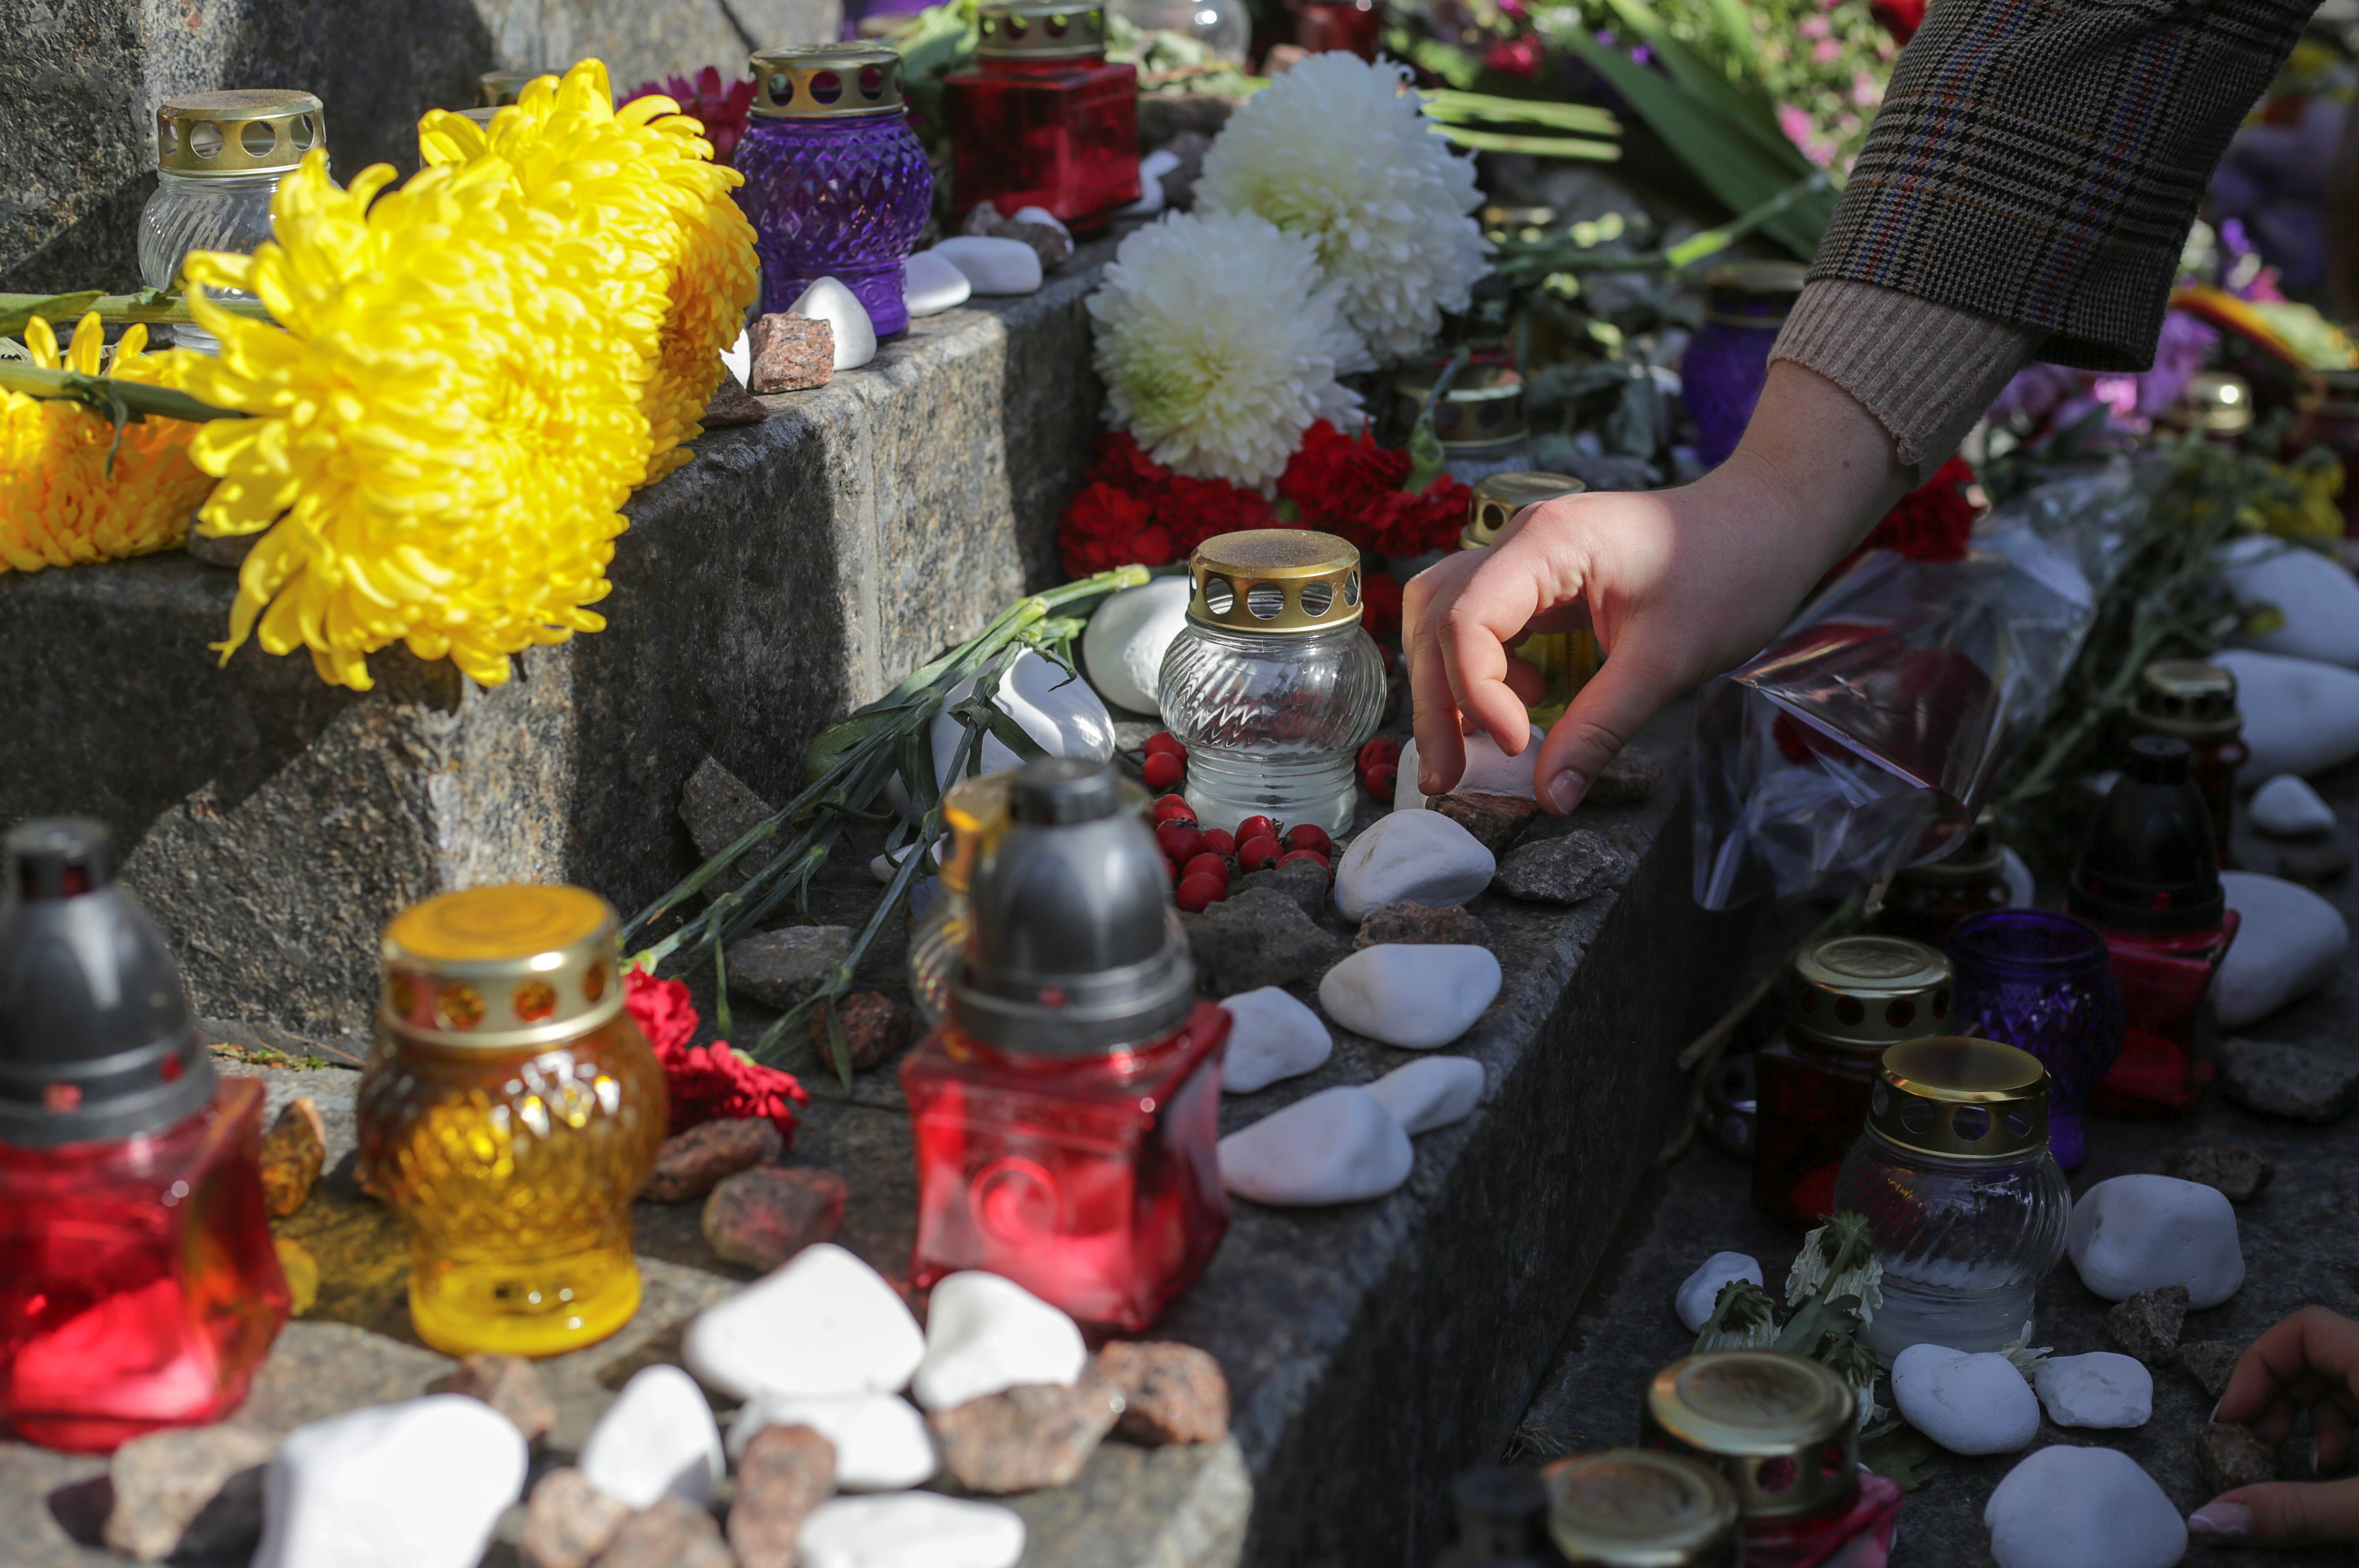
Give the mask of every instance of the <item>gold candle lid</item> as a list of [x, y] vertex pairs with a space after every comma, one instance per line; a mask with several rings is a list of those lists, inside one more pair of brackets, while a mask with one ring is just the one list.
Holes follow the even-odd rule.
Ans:
[[1844, 1378], [1819, 1361], [1772, 1350], [1728, 1350], [1699, 1354], [1674, 1362], [1658, 1373], [1647, 1390], [1645, 1423], [1673, 1444], [1714, 1459], [1734, 1490], [1740, 1511], [1746, 1517], [1782, 1517], [1811, 1513], [1841, 1504], [1858, 1486], [1854, 1392]]
[[1899, 1149], [1956, 1160], [2019, 1160], [2048, 1149], [2048, 1080], [2044, 1065], [2030, 1053], [1999, 1042], [1965, 1037], [1940, 1036], [1905, 1041], [1886, 1051], [1871, 1099], [1867, 1128], [1874, 1137]]
[[995, 59], [1055, 59], [1102, 56], [1106, 44], [1103, 5], [1087, 1], [1071, 4], [1059, 0], [994, 0], [980, 8], [977, 56]]
[[1337, 536], [1302, 529], [1271, 528], [1235, 532], [1209, 539], [1196, 549], [1189, 564], [1193, 588], [1187, 613], [1190, 619], [1210, 626], [1254, 633], [1303, 633], [1356, 625], [1361, 617], [1360, 558], [1355, 547]]
[[1554, 1462], [1540, 1472], [1549, 1496], [1549, 1531], [1565, 1561], [1581, 1568], [1722, 1568], [1737, 1562], [1738, 1506], [1734, 1493], [1723, 1476], [1705, 1464], [1681, 1454], [1625, 1447], [1574, 1455]]
[[566, 886], [510, 885], [465, 890], [432, 898], [400, 912], [386, 927], [380, 949], [386, 983], [379, 1019], [399, 1036], [432, 1044], [488, 1050], [557, 1043], [602, 1026], [622, 1008], [625, 987], [619, 970], [616, 916], [603, 898], [582, 888]]
[[165, 100], [157, 110], [158, 168], [179, 175], [218, 176], [284, 173], [297, 169], [305, 154], [324, 143], [323, 103], [310, 93], [288, 90], [241, 90], [179, 96]]
[[2190, 377], [2180, 400], [2194, 417], [2194, 422], [2208, 432], [2234, 434], [2250, 429], [2254, 419], [2254, 401], [2250, 385], [2244, 377], [2226, 372], [2205, 371]]
[[1875, 1055], [1896, 1042], [1944, 1032], [1950, 1027], [1951, 1007], [1951, 966], [1941, 953], [1921, 942], [1886, 935], [1855, 935], [1826, 939], [1805, 947], [1796, 957], [1790, 976], [1787, 1017], [1789, 1028], [1839, 1050]]
[[1896, 880], [1921, 885], [1957, 886], [1984, 881], [2004, 874], [2005, 855], [1988, 823], [1979, 823], [1973, 827], [1958, 848], [1938, 860], [1904, 868], [1896, 874]]
[[[1434, 433], [1447, 451], [1461, 452], [1477, 452], [1509, 444], [1526, 437], [1521, 376], [1510, 366], [1471, 364], [1462, 368], [1434, 408]], [[1415, 421], [1439, 377], [1439, 371], [1427, 370], [1397, 376], [1393, 384], [1408, 420]]]
[[785, 47], [760, 51], [751, 56], [751, 68], [756, 85], [750, 114], [765, 118], [815, 118], [877, 115], [904, 113], [903, 62], [898, 51], [879, 43], [857, 41]]
[[2233, 671], [2222, 666], [2197, 659], [2154, 660], [2144, 667], [2130, 705], [2133, 722], [2144, 732], [2192, 740], [2221, 738], [2240, 734], [2242, 721], [2237, 703], [2237, 682]]
[[549, 72], [527, 69], [489, 71], [479, 74], [475, 86], [476, 108], [495, 108], [517, 103], [523, 90], [534, 81]]
[[1585, 483], [1575, 476], [1544, 472], [1515, 472], [1486, 476], [1473, 485], [1468, 523], [1461, 533], [1461, 550], [1486, 548], [1522, 508], [1586, 490]]

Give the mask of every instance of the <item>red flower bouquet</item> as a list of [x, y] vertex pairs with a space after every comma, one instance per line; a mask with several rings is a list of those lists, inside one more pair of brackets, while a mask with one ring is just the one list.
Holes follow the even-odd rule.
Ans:
[[1933, 562], [1951, 562], [1963, 560], [1969, 551], [1973, 528], [1981, 510], [1965, 492], [1979, 477], [1964, 460], [1952, 456], [1923, 485], [1903, 496], [1872, 529], [1861, 545], [1831, 570], [1826, 580], [1831, 581], [1870, 550], [1889, 549], [1908, 559]]
[[690, 1044], [701, 1023], [688, 986], [678, 980], [659, 979], [635, 966], [626, 972], [625, 1007], [647, 1039], [665, 1073], [669, 1108], [669, 1132], [675, 1134], [709, 1120], [762, 1117], [772, 1121], [789, 1148], [798, 1127], [796, 1107], [809, 1103], [810, 1094], [792, 1074], [752, 1062], [718, 1040], [701, 1047]]

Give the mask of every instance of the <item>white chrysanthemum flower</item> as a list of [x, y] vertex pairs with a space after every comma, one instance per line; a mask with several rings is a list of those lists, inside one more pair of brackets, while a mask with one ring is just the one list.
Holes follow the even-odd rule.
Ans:
[[1322, 279], [1312, 245], [1251, 213], [1168, 214], [1125, 238], [1087, 308], [1097, 324], [1094, 363], [1108, 387], [1107, 418], [1131, 433], [1156, 461], [1183, 474], [1262, 487], [1277, 477], [1310, 424], [1322, 418], [1346, 421], [1359, 408], [1358, 396], [1337, 382], [1338, 373], [1367, 366], [1364, 350], [1341, 317], [1339, 287]]
[[1472, 158], [1456, 156], [1426, 120], [1405, 68], [1389, 60], [1372, 65], [1347, 52], [1327, 52], [1304, 60], [1252, 96], [1234, 114], [1205, 158], [1196, 194], [1200, 204], [1258, 213], [1283, 229], [1312, 238], [1326, 275], [1345, 284], [1344, 317], [1377, 355], [1397, 360], [1435, 337], [1442, 312], [1465, 309], [1473, 284], [1486, 271], [1486, 245], [1471, 213], [1480, 201]]
[[1863, 1215], [1848, 1213], [1836, 1214], [1807, 1236], [1789, 1273], [1785, 1290], [1788, 1307], [1798, 1307], [1811, 1295], [1825, 1302], [1847, 1296], [1856, 1299], [1859, 1327], [1866, 1328], [1883, 1300], [1880, 1284], [1884, 1270], [1875, 1258], [1873, 1236]]
[[2036, 1383], [2038, 1369], [2052, 1353], [2052, 1347], [2033, 1347], [2029, 1344], [2035, 1323], [2028, 1318], [2018, 1335], [1999, 1351], [2027, 1382]]
[[1761, 1287], [1741, 1278], [1727, 1281], [1717, 1294], [1712, 1313], [1699, 1333], [1693, 1350], [1698, 1354], [1714, 1350], [1769, 1348], [1776, 1343], [1779, 1331], [1772, 1303]]

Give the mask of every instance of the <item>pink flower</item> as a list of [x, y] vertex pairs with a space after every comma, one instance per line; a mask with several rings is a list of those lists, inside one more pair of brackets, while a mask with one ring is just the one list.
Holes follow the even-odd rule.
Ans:
[[1821, 65], [1833, 63], [1840, 59], [1842, 51], [1840, 43], [1835, 39], [1830, 38], [1819, 39], [1812, 47], [1811, 54], [1814, 61]]
[[1880, 103], [1882, 88], [1872, 74], [1864, 71], [1855, 72], [1851, 93], [1853, 103], [1859, 107], [1873, 107]]
[[1808, 16], [1799, 23], [1797, 30], [1802, 38], [1816, 39], [1829, 38], [1831, 32], [1831, 23], [1824, 16]]

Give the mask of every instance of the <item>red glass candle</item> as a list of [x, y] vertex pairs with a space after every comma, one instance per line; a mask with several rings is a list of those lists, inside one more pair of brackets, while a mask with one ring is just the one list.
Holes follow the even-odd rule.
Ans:
[[2235, 676], [2225, 667], [2197, 660], [2161, 660], [2146, 665], [2129, 712], [2134, 734], [2178, 738], [2188, 742], [2190, 777], [2204, 801], [2210, 818], [2217, 865], [2229, 868], [2237, 771], [2251, 755], [2242, 737]]
[[1105, 60], [1103, 5], [1008, 0], [982, 7], [978, 45], [973, 68], [949, 75], [945, 83], [953, 152], [953, 207], [961, 216], [986, 200], [1006, 216], [1027, 205], [1043, 208], [1078, 234], [1108, 228], [1116, 210], [1137, 200], [1141, 191], [1136, 117], [1136, 68]]
[[1303, 0], [1294, 6], [1295, 42], [1309, 52], [1346, 51], [1373, 61], [1381, 41], [1386, 18], [1383, 8], [1370, 0]]

